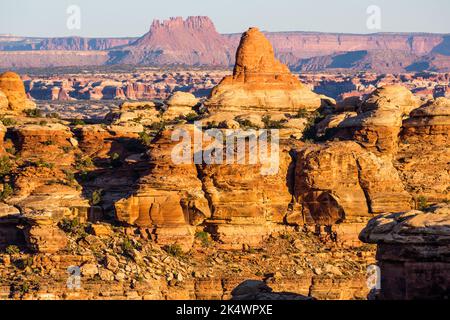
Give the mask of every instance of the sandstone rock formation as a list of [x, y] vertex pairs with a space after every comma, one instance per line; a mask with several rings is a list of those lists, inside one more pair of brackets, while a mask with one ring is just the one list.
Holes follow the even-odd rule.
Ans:
[[[22, 80], [18, 74], [11, 72], [6, 72], [0, 75], [0, 92], [4, 92], [0, 96], [0, 109], [3, 114], [8, 113], [17, 114], [22, 112], [25, 110], [32, 109], [36, 108], [36, 105], [28, 99], [26, 94], [24, 85]], [[6, 104], [5, 97], [8, 101], [8, 104]]]
[[306, 220], [311, 219], [318, 224], [330, 225], [346, 221], [356, 221], [358, 217], [370, 216], [370, 214], [395, 210], [399, 208], [410, 209], [412, 204], [411, 196], [405, 190], [397, 172], [391, 162], [378, 157], [374, 154], [365, 150], [355, 142], [334, 142], [319, 146], [314, 146], [302, 149], [297, 153], [295, 192], [298, 202], [304, 204], [303, 213]]
[[424, 197], [431, 202], [437, 202], [448, 200], [450, 196], [450, 174], [448, 169], [450, 160], [450, 99], [439, 98], [425, 104], [421, 107], [412, 111], [409, 118], [403, 121], [403, 126], [400, 135], [400, 142], [395, 164], [399, 171], [409, 191], [415, 198]]
[[30, 160], [41, 160], [62, 165], [66, 165], [71, 164], [74, 160], [74, 156], [73, 152], [65, 152], [64, 149], [73, 147], [70, 139], [74, 136], [68, 127], [57, 123], [49, 123], [47, 124], [31, 124], [14, 126], [11, 131], [16, 142], [16, 146], [19, 151], [21, 156]]
[[0, 89], [0, 110], [7, 110], [9, 107], [9, 102], [7, 97]]
[[402, 124], [402, 119], [407, 116], [411, 111], [419, 106], [419, 102], [410, 91], [403, 87], [398, 85], [394, 85], [381, 88], [375, 91], [362, 105], [357, 116], [348, 118], [341, 122], [337, 127], [343, 129], [341, 135], [362, 144], [369, 150], [381, 154], [395, 154], [398, 147], [398, 138]]
[[106, 121], [116, 125], [126, 125], [127, 123], [134, 122], [144, 125], [150, 125], [156, 122], [161, 122], [160, 112], [154, 103], [150, 101], [143, 101], [141, 102], [124, 102], [118, 110], [113, 110], [105, 116]]
[[29, 224], [25, 231], [25, 238], [30, 249], [36, 252], [43, 253], [47, 253], [51, 254], [65, 248], [67, 244], [67, 238], [64, 232], [57, 227], [55, 219], [43, 215], [39, 216], [27, 217], [26, 221]]
[[[156, 240], [161, 244], [178, 244], [187, 250], [192, 244], [194, 237], [194, 226], [200, 224], [211, 215], [208, 203], [205, 197], [195, 164], [177, 164], [173, 162], [172, 153], [178, 142], [172, 140], [172, 132], [166, 129], [150, 149], [148, 153], [150, 160], [150, 172], [140, 179], [137, 184], [137, 190], [128, 198], [118, 201], [115, 205], [116, 213], [118, 220], [129, 224], [151, 229], [156, 236]], [[193, 136], [193, 126], [180, 127]]]
[[199, 101], [193, 94], [179, 91], [176, 91], [166, 102], [168, 109], [164, 114], [164, 118], [168, 119], [172, 119], [180, 116], [184, 116], [194, 113], [193, 108], [199, 104]]
[[[281, 144], [279, 152], [279, 164], [267, 163], [263, 161], [256, 164], [245, 162], [255, 150], [251, 150], [249, 145], [243, 153], [237, 151], [233, 153], [235, 158], [244, 160], [244, 163], [224, 164], [205, 164], [199, 167], [202, 184], [211, 209], [211, 219], [206, 222], [209, 230], [218, 241], [226, 248], [240, 249], [244, 245], [249, 245], [258, 248], [264, 239], [277, 229], [277, 224], [283, 224], [286, 216], [294, 211], [291, 207], [293, 202], [292, 191], [293, 182], [291, 178], [293, 167], [292, 159], [289, 153], [291, 147], [286, 144]], [[272, 174], [264, 174], [263, 168], [275, 164], [277, 171]]]
[[287, 66], [278, 61], [275, 57], [273, 48], [269, 41], [257, 28], [250, 28], [242, 37], [236, 56], [236, 64], [232, 76], [225, 77], [218, 86], [214, 88], [207, 103], [211, 110], [222, 111], [240, 112], [244, 110], [274, 112], [296, 112], [300, 109], [315, 110], [321, 106], [321, 98], [303, 86], [295, 76], [291, 74]]
[[381, 271], [381, 282], [379, 298], [388, 300], [445, 299], [448, 295], [450, 284], [449, 280], [450, 264], [448, 257], [450, 246], [450, 206], [446, 204], [440, 204], [421, 211], [412, 211], [397, 213], [387, 213], [374, 218], [361, 233], [360, 237], [363, 242], [378, 244], [377, 258]]

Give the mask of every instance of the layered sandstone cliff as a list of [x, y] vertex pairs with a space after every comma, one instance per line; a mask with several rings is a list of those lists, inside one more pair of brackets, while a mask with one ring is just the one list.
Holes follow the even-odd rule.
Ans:
[[450, 262], [448, 258], [450, 247], [450, 208], [448, 204], [440, 204], [420, 211], [416, 210], [407, 212], [383, 214], [371, 220], [360, 236], [361, 240], [368, 243], [374, 243], [378, 244], [377, 258], [380, 269], [379, 289], [378, 298], [388, 300], [426, 300], [447, 299], [450, 286], [449, 280], [450, 268]]
[[[40, 67], [121, 64], [160, 65], [188, 65], [229, 66], [234, 63], [234, 53], [239, 44], [240, 34], [219, 34], [208, 17], [188, 17], [185, 21], [181, 16], [164, 21], [155, 20], [152, 24], [149, 32], [139, 39], [127, 38], [86, 38], [74, 37], [41, 39], [17, 37], [0, 38], [0, 67], [8, 68], [17, 67]], [[439, 34], [393, 34], [382, 33], [366, 35], [302, 32], [265, 32], [274, 47], [277, 58], [295, 70], [306, 71], [319, 71], [331, 69], [364, 70], [372, 70], [380, 72], [429, 71], [449, 71], [448, 36]]]

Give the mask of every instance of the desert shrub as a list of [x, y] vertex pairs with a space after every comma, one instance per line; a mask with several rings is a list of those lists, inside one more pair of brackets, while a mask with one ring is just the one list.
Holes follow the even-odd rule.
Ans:
[[183, 117], [188, 123], [193, 123], [193, 122], [201, 120], [204, 116], [203, 115], [199, 115], [196, 113], [192, 112]]
[[85, 121], [84, 121], [80, 119], [76, 119], [72, 121], [71, 124], [71, 125], [75, 126], [79, 126], [78, 125], [82, 126], [86, 125]]
[[308, 119], [310, 116], [310, 112], [306, 111], [308, 110], [303, 109], [299, 109], [295, 115], [294, 114], [294, 118], [301, 119]]
[[3, 190], [4, 191], [0, 192], [0, 200], [2, 200], [2, 201], [8, 198], [13, 195], [14, 191], [11, 185], [7, 183], [6, 182], [3, 186]]
[[124, 254], [131, 257], [133, 256], [133, 252], [134, 248], [132, 243], [130, 239], [126, 238], [122, 241], [121, 247]]
[[46, 168], [53, 169], [55, 164], [47, 162], [44, 160], [42, 159], [40, 159], [34, 162], [33, 163], [34, 166], [40, 168]]
[[73, 171], [66, 169], [64, 169], [62, 170], [66, 177], [66, 179], [70, 184], [74, 184], [76, 181], [74, 172], [71, 172]]
[[9, 245], [6, 249], [5, 251], [7, 254], [12, 255], [20, 253], [20, 248], [15, 245]]
[[284, 125], [285, 121], [283, 120], [272, 120], [270, 115], [265, 115], [264, 117], [263, 115], [262, 121], [264, 125], [265, 129], [280, 129], [284, 128]]
[[167, 245], [163, 247], [163, 250], [168, 254], [171, 256], [176, 257], [183, 257], [184, 255], [182, 248], [177, 244], [170, 244], [172, 245]]
[[417, 209], [422, 210], [422, 211], [428, 208], [429, 206], [428, 200], [427, 198], [423, 196], [419, 196], [417, 199]]
[[150, 147], [148, 146], [150, 146], [152, 142], [152, 138], [148, 133], [144, 131], [144, 132], [139, 133], [139, 137], [143, 145]]
[[205, 247], [209, 246], [210, 244], [210, 240], [209, 235], [208, 233], [204, 231], [200, 231], [195, 234], [195, 238], [201, 241], [202, 245]]
[[74, 149], [72, 146], [62, 146], [61, 149], [66, 153], [68, 153]]
[[23, 112], [29, 117], [34, 118], [38, 118], [43, 116], [43, 112], [41, 110], [37, 109], [28, 109]]
[[13, 261], [15, 262], [13, 262], [16, 267], [22, 270], [26, 269], [27, 268], [32, 266], [33, 264], [33, 259], [30, 255], [30, 257], [20, 258]]
[[22, 281], [15, 283], [11, 286], [11, 293], [16, 294], [18, 294], [21, 298], [26, 294], [32, 291], [37, 291], [41, 288], [40, 287], [39, 283], [35, 281], [30, 281], [26, 280], [28, 281]]
[[78, 236], [83, 237], [87, 235], [85, 226], [83, 224], [82, 225], [78, 219], [70, 219], [66, 218], [61, 221], [60, 221], [58, 225], [60, 229], [64, 231], [65, 233]]
[[45, 141], [40, 143], [46, 146], [50, 146], [55, 144], [54, 141], [50, 140]]
[[123, 163], [122, 162], [118, 153], [114, 153], [110, 155], [110, 162], [112, 166], [112, 167], [116, 168], [122, 166]]
[[241, 118], [236, 116], [235, 121], [238, 122], [241, 127], [241, 128], [246, 129], [258, 129], [258, 126], [251, 122], [250, 120]]
[[317, 139], [317, 133], [316, 124], [317, 124], [324, 119], [324, 116], [319, 113], [320, 112], [315, 111], [315, 112], [310, 113], [306, 120], [308, 120], [304, 130], [302, 140], [304, 141], [308, 141], [308, 140], [312, 141], [316, 141]]
[[9, 153], [13, 155], [14, 155], [18, 152], [17, 151], [14, 146], [4, 149]]
[[58, 119], [61, 119], [61, 117], [59, 113], [55, 112], [52, 112], [48, 114], [45, 116], [48, 118]]
[[15, 120], [11, 118], [2, 118], [1, 120], [4, 126], [13, 126], [17, 123], [16, 120]]
[[211, 121], [213, 122], [208, 122], [205, 124], [207, 125], [202, 128], [203, 130], [220, 129], [226, 129], [227, 127], [226, 121], [219, 122], [219, 123], [215, 121]]
[[132, 258], [134, 255], [134, 250], [140, 251], [142, 250], [142, 246], [138, 241], [134, 241], [134, 242], [128, 238], [126, 238], [122, 241], [121, 246], [121, 248], [123, 252], [123, 254]]
[[150, 130], [160, 132], [166, 129], [166, 125], [165, 121], [160, 121], [162, 122], [156, 122], [152, 123], [149, 127]]
[[0, 157], [0, 178], [2, 178], [10, 174], [12, 170], [12, 164], [8, 156], [4, 156]]
[[93, 206], [99, 205], [102, 201], [103, 190], [101, 189], [97, 189], [99, 190], [96, 190], [92, 193], [90, 201], [90, 204]]
[[94, 166], [92, 159], [88, 156], [85, 157], [77, 156], [75, 167], [77, 170], [82, 171], [88, 168], [90, 168]]

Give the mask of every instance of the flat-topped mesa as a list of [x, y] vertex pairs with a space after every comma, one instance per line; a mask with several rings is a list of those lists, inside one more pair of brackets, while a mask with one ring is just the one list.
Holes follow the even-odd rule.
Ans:
[[300, 109], [315, 110], [321, 106], [321, 98], [303, 85], [296, 76], [289, 71], [288, 67], [276, 59], [272, 45], [262, 32], [255, 28], [250, 28], [242, 37], [237, 51], [235, 68], [232, 76], [225, 77], [218, 86], [213, 89], [210, 98], [206, 104], [214, 111], [243, 111], [247, 110], [262, 111], [296, 112]]
[[153, 21], [150, 28], [150, 32], [155, 31], [158, 29], [164, 29], [168, 30], [170, 29], [185, 28], [196, 29], [200, 28], [207, 29], [212, 29], [216, 31], [214, 24], [210, 18], [206, 16], [190, 16], [185, 20], [181, 17], [171, 17], [170, 19], [161, 21], [157, 19]]

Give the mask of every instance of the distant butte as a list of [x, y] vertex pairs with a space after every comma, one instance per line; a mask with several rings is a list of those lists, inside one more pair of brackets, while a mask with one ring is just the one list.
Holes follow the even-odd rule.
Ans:
[[[227, 67], [234, 64], [234, 53], [239, 43], [240, 34], [219, 34], [210, 18], [202, 16], [195, 16], [185, 19], [178, 17], [163, 21], [155, 20], [151, 25], [149, 32], [139, 38], [86, 38], [74, 37], [52, 38], [0, 37], [0, 68], [8, 69], [13, 68], [75, 66], [129, 64], [152, 66], [181, 65], [194, 66], [216, 66]], [[342, 70], [373, 71], [381, 73], [392, 73], [426, 71], [448, 72], [450, 68], [450, 37], [445, 34], [401, 33], [381, 33], [366, 35], [308, 32], [294, 32], [268, 32], [264, 33], [273, 45], [276, 57], [295, 71], [331, 71]]]

